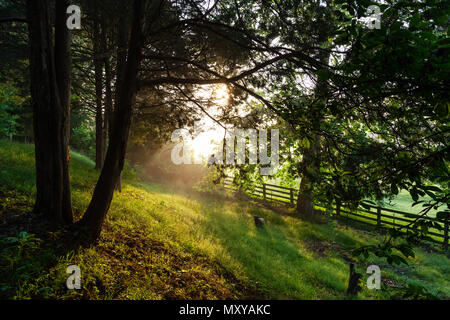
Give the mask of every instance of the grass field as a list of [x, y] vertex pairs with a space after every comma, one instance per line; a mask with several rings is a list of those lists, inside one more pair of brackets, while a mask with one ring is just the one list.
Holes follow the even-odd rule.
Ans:
[[[414, 202], [411, 197], [408, 191], [404, 190], [400, 190], [399, 194], [394, 197], [391, 200], [387, 199], [380, 203], [380, 206], [401, 211], [412, 213], [419, 213], [422, 209], [421, 205], [411, 206]], [[276, 185], [282, 185], [280, 179], [273, 179], [268, 183], [272, 183]], [[299, 187], [299, 181], [297, 181], [289, 187], [296, 189], [300, 188]], [[429, 200], [431, 199], [427, 196], [423, 197], [420, 197], [419, 200]], [[430, 210], [430, 216], [433, 217], [436, 210]]]
[[[223, 195], [202, 194], [195, 192], [174, 190], [161, 185], [138, 181], [132, 172], [125, 171], [123, 192], [115, 194], [98, 246], [88, 248], [71, 248], [65, 232], [44, 232], [35, 227], [33, 218], [29, 213], [33, 205], [34, 183], [34, 155], [32, 146], [1, 140], [0, 145], [0, 298], [117, 299], [239, 299], [243, 298], [294, 299], [344, 299], [348, 278], [348, 250], [358, 245], [373, 243], [382, 237], [368, 229], [351, 227], [332, 220], [319, 223], [304, 222], [288, 213], [280, 214], [251, 202], [227, 198]], [[450, 272], [450, 259], [443, 254], [418, 247], [408, 266], [393, 267], [380, 260], [374, 259], [357, 264], [360, 271], [366, 277], [365, 270], [369, 264], [378, 264], [382, 271], [383, 289], [372, 291], [364, 287], [357, 299], [386, 299], [396, 294], [395, 288], [418, 283], [440, 298], [450, 298], [449, 276]], [[73, 202], [76, 217], [81, 216], [89, 202], [98, 173], [92, 161], [72, 151], [71, 169]], [[65, 289], [66, 267], [72, 264], [80, 266], [82, 273], [82, 289], [77, 291]], [[255, 214], [266, 219], [265, 229], [257, 229], [252, 221]]]
[[[409, 212], [414, 213], [419, 213], [422, 209], [421, 205], [417, 205], [413, 207], [412, 205], [414, 202], [411, 197], [409, 193], [405, 190], [403, 190], [399, 192], [399, 194], [393, 199], [383, 204], [383, 207], [390, 208], [401, 211]], [[430, 212], [430, 216], [433, 217], [436, 210], [431, 210]], [[422, 200], [430, 200], [430, 198], [428, 197], [423, 197], [419, 199]]]

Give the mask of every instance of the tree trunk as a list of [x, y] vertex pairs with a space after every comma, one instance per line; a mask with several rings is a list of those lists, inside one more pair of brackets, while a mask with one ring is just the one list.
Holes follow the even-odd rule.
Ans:
[[104, 62], [105, 70], [105, 120], [106, 118], [105, 124], [106, 124], [108, 140], [110, 139], [112, 133], [113, 111], [112, 91], [112, 87], [111, 85], [112, 79], [110, 63], [109, 58], [106, 58]]
[[349, 278], [348, 287], [346, 293], [349, 295], [356, 295], [361, 289], [359, 282], [362, 276], [362, 275], [356, 272], [355, 269], [354, 263], [350, 263], [349, 266], [349, 270], [350, 270], [349, 274]]
[[[104, 103], [103, 132], [103, 136], [102, 147], [103, 147], [102, 154], [103, 155], [102, 164], [106, 155], [106, 150], [108, 143], [108, 139], [110, 136], [110, 120], [112, 109], [111, 79], [111, 76], [109, 66], [109, 58], [105, 57], [101, 62], [104, 68], [105, 72], [105, 78], [104, 86], [105, 90]], [[102, 52], [107, 52], [108, 47], [107, 42], [107, 23], [102, 14], [102, 20], [101, 37], [100, 41], [101, 41], [100, 47]]]
[[93, 196], [86, 212], [81, 221], [81, 225], [87, 229], [89, 240], [94, 241], [99, 237], [103, 223], [113, 197], [114, 189], [120, 174], [123, 168], [132, 113], [132, 105], [134, 102], [136, 91], [138, 67], [141, 60], [143, 40], [142, 28], [145, 4], [145, 0], [134, 0], [134, 16], [130, 41], [128, 49], [128, 58], [125, 64], [123, 81], [119, 84], [119, 93], [115, 108], [112, 133], [105, 160], [99, 179], [94, 190]]
[[[128, 18], [126, 14], [125, 14], [120, 17], [118, 35], [117, 61], [116, 72], [115, 102], [119, 100], [120, 89], [123, 79], [125, 70], [126, 56], [126, 51], [128, 39]], [[115, 188], [117, 191], [121, 192], [122, 186], [122, 174], [121, 172], [117, 180]], [[122, 4], [122, 8], [125, 10], [126, 6]]]
[[63, 185], [62, 216], [65, 222], [69, 224], [73, 223], [73, 213], [71, 197], [70, 180], [70, 151], [69, 147], [70, 133], [70, 103], [71, 81], [71, 69], [72, 61], [70, 48], [71, 40], [71, 36], [66, 24], [66, 13], [67, 8], [72, 2], [68, 0], [56, 1], [55, 34], [55, 61], [57, 80], [60, 96], [63, 115], [61, 132], [63, 145], [62, 149]]
[[120, 194], [122, 190], [122, 172], [120, 172], [119, 177], [116, 184], [115, 190], [117, 190]]
[[[104, 141], [103, 114], [102, 100], [103, 92], [103, 74], [102, 59], [95, 58], [94, 62], [95, 80], [96, 104], [95, 126], [96, 132], [96, 146], [95, 169], [101, 169], [103, 164], [104, 156]], [[100, 38], [100, 29], [99, 24], [96, 19], [94, 22], [94, 56], [98, 56], [101, 52]]]
[[311, 218], [314, 214], [313, 193], [313, 189], [315, 181], [315, 175], [318, 174], [320, 163], [319, 155], [320, 153], [320, 140], [318, 136], [314, 134], [314, 140], [310, 142], [309, 148], [304, 150], [303, 155], [302, 161], [299, 170], [302, 175], [297, 201], [297, 205], [296, 209], [299, 214], [300, 215], [305, 218]]
[[305, 218], [309, 218], [313, 216], [314, 212], [313, 198], [312, 191], [312, 187], [311, 189], [312, 184], [306, 176], [307, 175], [303, 175], [300, 186], [299, 193], [297, 199], [297, 203], [296, 210], [299, 215]]
[[[314, 214], [314, 198], [313, 193], [315, 181], [319, 175], [321, 161], [320, 158], [320, 152], [321, 138], [318, 134], [313, 133], [312, 141], [310, 143], [309, 148], [305, 148], [302, 156], [302, 160], [299, 166], [299, 175], [301, 178], [296, 210], [299, 215], [306, 218], [311, 218]], [[318, 80], [315, 89], [315, 96], [317, 100], [322, 101], [326, 99], [326, 82]], [[320, 60], [324, 65], [328, 65], [330, 54], [326, 52], [319, 53]], [[322, 106], [319, 105], [317, 111], [319, 120], [321, 118], [320, 114]]]
[[50, 5], [48, 0], [37, 1], [33, 0], [27, 0], [27, 8], [30, 50], [30, 64], [31, 92], [33, 111], [36, 169], [36, 200], [33, 212], [40, 214], [44, 214], [53, 224], [57, 225], [72, 222], [72, 215], [70, 195], [70, 186], [68, 164], [68, 144], [69, 132], [68, 126], [70, 79], [70, 39], [65, 23], [63, 29], [60, 17], [66, 17], [64, 3], [59, 3], [56, 8], [56, 23], [55, 52], [52, 43], [52, 29], [49, 15]]

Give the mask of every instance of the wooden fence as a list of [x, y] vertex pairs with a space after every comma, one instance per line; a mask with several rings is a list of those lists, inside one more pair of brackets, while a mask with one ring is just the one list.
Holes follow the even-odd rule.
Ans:
[[[377, 206], [369, 206], [369, 209], [359, 208], [356, 210], [351, 210], [339, 205], [333, 207], [334, 211], [333, 214], [337, 217], [343, 217], [347, 219], [374, 226], [383, 227], [402, 227], [406, 229], [412, 230], [412, 224], [415, 220], [414, 216], [415, 214]], [[265, 183], [261, 184], [253, 184], [251, 189], [247, 191], [248, 195], [267, 201], [294, 207], [296, 205], [296, 201], [298, 194], [298, 189], [285, 187]], [[444, 221], [429, 217], [425, 217], [422, 219], [435, 222], [439, 224], [441, 228], [430, 227], [428, 231], [429, 241], [444, 245], [444, 250], [448, 250], [449, 240], [449, 221]], [[233, 191], [238, 191], [232, 182], [232, 178], [228, 177], [224, 181], [224, 188]]]

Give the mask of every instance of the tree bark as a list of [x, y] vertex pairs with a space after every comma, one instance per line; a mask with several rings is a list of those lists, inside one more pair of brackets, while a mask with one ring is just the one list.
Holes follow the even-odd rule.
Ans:
[[70, 180], [70, 151], [69, 147], [70, 135], [70, 103], [71, 81], [72, 78], [71, 73], [72, 60], [70, 48], [71, 40], [71, 35], [66, 25], [66, 13], [67, 7], [71, 4], [70, 0], [56, 1], [55, 34], [55, 61], [57, 80], [61, 102], [62, 112], [62, 125], [61, 132], [63, 145], [62, 148], [63, 187], [62, 212], [62, 216], [65, 223], [69, 224], [73, 223], [73, 213], [71, 197]]
[[30, 45], [30, 62], [31, 92], [33, 111], [33, 125], [35, 145], [36, 173], [36, 200], [33, 211], [38, 214], [44, 214], [54, 225], [72, 223], [72, 216], [68, 160], [68, 145], [69, 133], [68, 125], [70, 82], [70, 37], [64, 21], [64, 29], [61, 25], [60, 16], [65, 17], [65, 8], [63, 3], [58, 4], [56, 8], [56, 25], [55, 48], [53, 48], [52, 33], [49, 14], [50, 10], [49, 0], [27, 0], [27, 10]]
[[[101, 169], [103, 164], [104, 158], [104, 143], [103, 112], [103, 108], [102, 104], [103, 98], [103, 73], [102, 60], [97, 58], [94, 61], [95, 82], [96, 102], [96, 113], [95, 117], [96, 139], [96, 146], [95, 169]], [[97, 20], [95, 20], [93, 29], [94, 35], [94, 55], [96, 56], [101, 53], [100, 35], [100, 29], [99, 24]]]
[[123, 168], [132, 113], [132, 106], [134, 102], [136, 92], [138, 69], [142, 57], [143, 35], [142, 29], [144, 14], [145, 0], [134, 0], [134, 16], [131, 35], [128, 50], [128, 57], [125, 64], [123, 80], [119, 86], [119, 93], [115, 108], [112, 133], [105, 160], [99, 179], [94, 190], [93, 196], [87, 210], [80, 223], [87, 230], [87, 234], [90, 241], [95, 241], [99, 237], [103, 223], [113, 197], [114, 189], [120, 174]]
[[[103, 147], [105, 151], [108, 144], [111, 136], [113, 104], [112, 97], [112, 92], [111, 85], [112, 79], [111, 74], [110, 59], [107, 55], [102, 61], [105, 72], [105, 81], [104, 85], [105, 91], [105, 96], [104, 103], [105, 107], [104, 111], [103, 128]], [[102, 52], [108, 52], [107, 33], [108, 27], [106, 21], [102, 15], [102, 23], [101, 40], [101, 44]], [[104, 156], [106, 156], [106, 152], [104, 152]]]
[[354, 263], [350, 263], [349, 266], [349, 270], [350, 270], [349, 274], [349, 278], [348, 287], [346, 293], [349, 295], [356, 295], [360, 290], [361, 292], [361, 288], [359, 284], [359, 280], [361, 279], [362, 275], [356, 272], [355, 269]]
[[[115, 97], [115, 101], [118, 101], [119, 99], [121, 84], [123, 81], [124, 74], [126, 61], [128, 40], [128, 18], [126, 14], [125, 14], [120, 17], [118, 35], [117, 43], [118, 41], [117, 55], [116, 78]], [[122, 187], [122, 172], [120, 172], [119, 176], [116, 183], [115, 189], [121, 193]], [[123, 10], [126, 11], [126, 5], [122, 5]]]
[[105, 117], [106, 121], [105, 122], [107, 130], [106, 130], [108, 138], [108, 141], [110, 138], [112, 133], [113, 111], [112, 89], [111, 82], [112, 82], [111, 67], [109, 58], [105, 58], [104, 62], [105, 72]]
[[313, 194], [314, 180], [314, 176], [312, 175], [318, 171], [318, 166], [317, 166], [319, 150], [318, 149], [319, 144], [315, 142], [310, 144], [310, 148], [304, 151], [302, 160], [299, 171], [303, 174], [302, 175], [297, 201], [297, 205], [296, 209], [299, 215], [305, 218], [311, 218], [314, 214]]
[[[321, 138], [318, 134], [313, 133], [309, 148], [304, 149], [301, 162], [299, 166], [299, 175], [301, 176], [301, 180], [297, 202], [296, 212], [301, 216], [308, 219], [314, 215], [314, 197], [313, 193], [316, 180], [319, 175], [321, 162], [320, 157], [320, 152]], [[319, 80], [318, 79], [315, 90], [315, 97], [319, 100], [325, 100], [326, 94], [326, 82]], [[319, 55], [321, 63], [328, 66], [330, 54], [322, 51]], [[318, 110], [318, 116], [321, 120], [320, 110]]]

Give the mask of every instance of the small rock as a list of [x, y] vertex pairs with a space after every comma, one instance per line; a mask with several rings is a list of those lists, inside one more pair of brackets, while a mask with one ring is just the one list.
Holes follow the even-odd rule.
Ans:
[[256, 227], [264, 227], [265, 223], [265, 222], [264, 218], [258, 217], [259, 216], [254, 216], [254, 220]]

